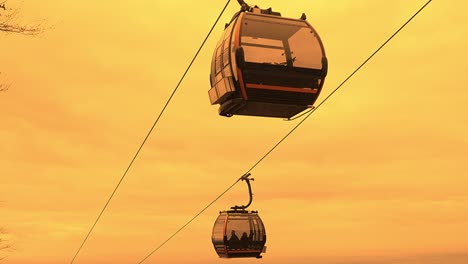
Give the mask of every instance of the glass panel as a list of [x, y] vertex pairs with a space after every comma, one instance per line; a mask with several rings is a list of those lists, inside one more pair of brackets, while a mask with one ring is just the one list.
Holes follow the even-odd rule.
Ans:
[[209, 96], [211, 104], [215, 104], [218, 99], [218, 94], [217, 96], [216, 88], [214, 87], [210, 89], [208, 93], [209, 93]]
[[242, 26], [242, 37], [247, 37], [262, 38], [274, 40], [279, 40], [283, 41], [288, 39], [300, 29], [309, 26], [303, 21], [298, 21], [290, 20], [279, 17], [270, 17], [258, 16], [250, 14], [246, 14], [245, 20]]
[[[233, 27], [231, 37], [231, 46], [230, 44], [231, 50], [231, 58], [233, 58], [231, 62], [231, 64], [233, 71], [233, 75], [236, 81], [237, 79], [238, 81], [237, 71], [237, 67], [235, 57], [235, 47], [236, 49], [235, 43], [235, 39], [236, 39], [235, 35], [238, 30], [239, 27], [238, 18], [235, 18], [237, 19], [230, 24], [234, 26]], [[242, 13], [241, 15], [243, 15]]]
[[265, 63], [276, 65], [283, 65], [293, 67], [297, 67], [317, 69], [322, 69], [322, 60], [323, 54], [321, 45], [319, 40], [312, 28], [304, 21], [291, 20], [279, 17], [268, 17], [250, 14], [245, 14], [245, 18], [242, 24], [242, 29], [241, 44], [244, 49], [246, 62]]
[[305, 26], [306, 22], [301, 20], [289, 19], [291, 18], [276, 17], [260, 15], [253, 14], [248, 12], [246, 20], [254, 21], [269, 22], [267, 23], [277, 24], [274, 26], [279, 26], [283, 25], [288, 26]]
[[216, 51], [216, 58], [215, 65], [216, 73], [219, 73], [221, 70], [221, 47], [218, 47]]
[[219, 74], [216, 74], [215, 79], [215, 83], [214, 81], [215, 84], [219, 82], [223, 77], [221, 73], [217, 73]]
[[257, 233], [256, 231], [257, 239], [256, 241], [262, 241], [264, 240], [264, 236], [265, 234], [263, 224], [260, 219], [255, 219], [255, 222], [257, 222], [258, 228]]
[[252, 240], [255, 241], [259, 241], [260, 239], [260, 232], [258, 223], [256, 219], [254, 219], [252, 220], [253, 228], [253, 233]]
[[252, 46], [248, 45], [249, 46], [243, 46], [245, 55], [245, 61], [247, 62], [264, 63], [277, 65], [286, 64], [286, 58], [284, 54], [284, 49], [275, 49]]
[[226, 39], [224, 40], [223, 49], [226, 50], [226, 49], [229, 50], [230, 39]]
[[296, 67], [310, 68], [317, 69], [322, 69], [322, 58], [323, 56], [321, 47], [318, 39], [311, 29], [307, 28], [303, 28], [297, 32], [293, 35], [288, 40], [291, 52], [291, 56], [293, 61], [293, 65]]
[[283, 44], [281, 40], [277, 40], [264, 38], [252, 37], [247, 36], [243, 36], [242, 39], [242, 45], [246, 44], [261, 45], [268, 46], [272, 48], [276, 48], [283, 49]]
[[248, 248], [250, 240], [249, 235], [251, 232], [249, 220], [248, 216], [229, 216], [228, 221], [226, 233], [228, 241], [228, 245], [229, 249], [237, 250], [244, 249]]
[[230, 69], [229, 65], [228, 65], [224, 67], [223, 72], [223, 76], [226, 78], [232, 76], [231, 67]]
[[216, 49], [214, 50], [211, 67], [211, 81], [214, 85], [215, 81], [214, 75], [215, 76], [221, 69], [221, 65], [220, 56], [221, 56], [219, 48], [221, 48], [221, 50], [225, 49], [224, 45], [225, 46], [229, 44], [229, 36], [230, 38], [232, 32], [233, 24], [232, 24], [227, 28], [226, 28], [217, 43]]
[[227, 47], [225, 50], [224, 48], [223, 55], [223, 66], [225, 66], [229, 64], [229, 50]]
[[244, 216], [230, 216], [228, 219], [227, 229], [226, 231], [229, 240], [239, 240], [240, 236], [242, 236], [243, 232], [250, 232], [250, 228], [249, 221], [248, 217]]
[[224, 38], [226, 32], [224, 30], [221, 36], [216, 45], [216, 47], [220, 47], [218, 46], [222, 45], [222, 40], [223, 42]]
[[225, 27], [224, 33], [225, 31], [224, 39], [228, 39], [228, 38], [231, 34], [233, 26], [236, 23], [231, 23], [226, 29]]
[[213, 229], [212, 237], [213, 241], [223, 241], [224, 231], [225, 217], [227, 216], [223, 215], [220, 215], [216, 221], [214, 226]]
[[223, 97], [227, 92], [225, 84], [224, 79], [222, 79], [216, 84], [216, 88], [219, 98]]
[[231, 87], [231, 78], [224, 78], [226, 88], [227, 92], [233, 92], [234, 90], [232, 85]]
[[214, 81], [214, 77], [216, 74], [215, 67], [216, 53], [217, 49], [215, 49], [213, 53], [211, 65], [211, 71], [210, 75], [211, 79], [211, 83], [214, 84], [213, 79]]

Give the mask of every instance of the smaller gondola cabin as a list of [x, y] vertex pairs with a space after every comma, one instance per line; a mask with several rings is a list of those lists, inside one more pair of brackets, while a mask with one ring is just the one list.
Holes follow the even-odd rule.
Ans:
[[299, 19], [281, 17], [279, 13], [257, 8], [239, 11], [226, 27], [222, 36], [218, 43], [213, 55], [210, 78], [211, 86], [209, 93], [211, 104], [220, 104], [219, 114], [223, 116], [242, 115], [289, 118], [313, 106], [322, 88], [327, 72], [328, 64], [323, 45], [318, 34], [306, 20], [304, 15]]
[[256, 211], [236, 210], [229, 211], [221, 211], [213, 227], [212, 238], [213, 245], [219, 257], [226, 258], [233, 258], [252, 257], [261, 258], [261, 253], [265, 251], [266, 235], [265, 228], [261, 219]]

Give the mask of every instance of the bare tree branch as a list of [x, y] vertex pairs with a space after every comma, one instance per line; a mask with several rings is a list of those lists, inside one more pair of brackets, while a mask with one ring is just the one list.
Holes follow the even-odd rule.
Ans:
[[36, 35], [42, 33], [44, 30], [44, 25], [43, 21], [37, 22], [33, 24], [25, 24], [21, 22], [20, 9], [18, 8], [13, 9], [6, 7], [6, 2], [8, 1], [0, 2], [0, 31], [6, 33], [14, 33], [26, 35]]
[[[3, 237], [5, 237], [7, 233], [6, 228], [0, 227], [0, 262], [7, 257], [7, 254], [10, 253], [15, 250], [12, 243], [11, 243]], [[4, 202], [5, 201], [0, 200], [0, 206], [2, 206]]]
[[4, 228], [0, 228], [0, 261], [6, 258], [6, 257], [3, 253], [5, 252], [12, 251], [14, 250], [13, 245], [6, 240], [2, 238], [7, 232], [6, 231]]
[[[0, 82], [0, 92], [3, 92], [8, 90], [11, 85], [11, 83], [9, 84], [4, 83]], [[1, 71], [0, 74], [1, 76]]]
[[[30, 24], [26, 24], [21, 21], [20, 8], [7, 8], [7, 0], [0, 0], [0, 32], [8, 34], [9, 33], [13, 33], [25, 35], [37, 35], [43, 32], [45, 27], [44, 25], [44, 21], [37, 22]], [[0, 92], [7, 91], [11, 85], [0, 81]]]
[[8, 90], [11, 85], [12, 84], [4, 84], [0, 83], [0, 92], [4, 92]]

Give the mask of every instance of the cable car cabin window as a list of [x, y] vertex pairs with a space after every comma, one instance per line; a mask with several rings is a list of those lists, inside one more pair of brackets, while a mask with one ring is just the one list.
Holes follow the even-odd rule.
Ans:
[[245, 54], [245, 61], [248, 62], [262, 63], [277, 64], [286, 64], [286, 58], [284, 55], [284, 48], [282, 42], [278, 40], [274, 40], [270, 39], [249, 37], [243, 37], [241, 44], [243, 46]]
[[222, 79], [218, 82], [217, 83], [215, 86], [216, 86], [218, 96], [221, 97], [227, 93], [228, 91], [229, 93], [228, 89], [227, 91], [228, 87], [226, 87], [226, 83], [224, 78]]
[[231, 68], [233, 69], [233, 73], [232, 71], [235, 80], [238, 80], [237, 71], [237, 64], [235, 59], [236, 45], [236, 38], [234, 35], [235, 33], [233, 32], [238, 32], [239, 30], [240, 25], [237, 22], [239, 18], [238, 16], [234, 21], [231, 22], [230, 27], [232, 26], [230, 33], [231, 34], [230, 41], [231, 41], [230, 45], [231, 51], [230, 49], [231, 63]]
[[225, 39], [223, 45], [223, 49], [228, 51], [226, 52], [229, 52], [229, 49], [230, 39]]
[[222, 53], [223, 60], [223, 67], [227, 66], [229, 63], [229, 39], [227, 39], [224, 41], [223, 54]]
[[244, 216], [230, 216], [228, 219], [226, 232], [228, 249], [237, 250], [244, 249], [248, 247], [249, 235], [251, 238], [251, 230], [249, 221], [248, 217]]
[[215, 71], [217, 75], [221, 70], [221, 48], [223, 47], [218, 47], [216, 51], [215, 67]]
[[222, 74], [220, 73], [222, 72], [218, 72], [215, 76], [215, 82], [214, 83], [216, 84], [222, 80], [223, 78]]
[[256, 234], [258, 234], [258, 241], [263, 241], [265, 238], [265, 230], [264, 226], [262, 222], [258, 217], [256, 220], [255, 218], [255, 224], [256, 222], [258, 226], [256, 230]]
[[225, 219], [225, 215], [221, 216], [216, 220], [215, 225], [213, 229], [213, 241], [220, 242], [222, 243], [224, 239], [224, 231]]
[[244, 49], [246, 62], [258, 63], [315, 69], [322, 69], [322, 65], [321, 61], [323, 56], [321, 47], [318, 39], [312, 30], [305, 21], [300, 21], [271, 17], [250, 14], [246, 14], [241, 31], [241, 45]]
[[230, 35], [231, 36], [233, 25], [235, 23], [231, 23], [228, 25], [229, 26], [225, 28], [224, 33], [223, 39], [229, 39]]
[[300, 30], [289, 38], [289, 44], [294, 67], [299, 67], [316, 69], [321, 70], [323, 66], [322, 65], [322, 59], [323, 55], [321, 46], [317, 37], [314, 33], [310, 28], [301, 28]]
[[224, 67], [223, 72], [223, 76], [226, 77], [230, 77], [232, 76], [231, 67], [230, 69], [229, 65], [228, 65]]
[[262, 241], [264, 236], [263, 232], [263, 228], [259, 228], [259, 226], [263, 226], [258, 224], [257, 219], [255, 219], [252, 221], [253, 227], [253, 241]]

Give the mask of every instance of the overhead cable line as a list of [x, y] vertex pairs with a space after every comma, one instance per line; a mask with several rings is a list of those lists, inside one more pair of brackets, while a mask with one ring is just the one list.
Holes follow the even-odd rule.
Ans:
[[163, 108], [154, 122], [143, 141], [136, 152], [128, 166], [106, 202], [104, 206], [100, 212], [94, 223], [79, 247], [70, 263], [73, 264], [76, 258], [91, 234], [113, 197], [133, 164], [147, 140], [157, 124], [178, 89], [192, 65], [198, 56], [200, 52], [220, 19], [230, 2], [230, 0], [228, 0], [211, 28], [197, 51], [176, 86], [168, 99], [165, 104]]
[[[251, 167], [248, 169], [244, 175], [250, 172], [259, 164], [270, 154], [306, 120], [322, 105], [353, 76], [366, 64], [391, 40], [411, 21], [433, 0], [429, 0], [415, 13], [397, 30], [378, 48], [362, 63], [341, 83], [323, 100], [315, 107], [300, 115], [301, 116], [308, 113], [305, 118], [304, 118], [295, 126], [278, 142], [263, 156]], [[200, 215], [205, 211], [238, 183], [244, 176], [243, 176], [238, 179], [224, 191], [185, 224], [180, 228], [172, 235], [152, 251], [144, 258], [137, 263], [141, 264], [157, 251], [176, 235], [192, 222]]]
[[157, 247], [145, 257], [140, 261], [138, 263], [140, 264], [147, 260], [147, 259], [157, 251], [174, 237], [193, 221], [207, 209], [219, 199], [232, 188], [243, 178], [241, 177], [218, 196], [204, 208], [198, 213], [193, 217], [185, 224], [174, 233], [167, 239]]
[[[433, 0], [429, 0], [415, 13], [397, 30], [378, 48], [365, 60], [342, 82], [323, 100], [315, 107], [309, 110], [309, 113], [295, 126], [277, 143], [261, 158], [245, 173], [247, 173], [251, 171], [261, 162], [288, 137], [306, 120], [322, 105], [333, 95], [351, 78], [369, 61], [391, 40], [411, 21]], [[301, 116], [304, 114], [300, 115]]]

